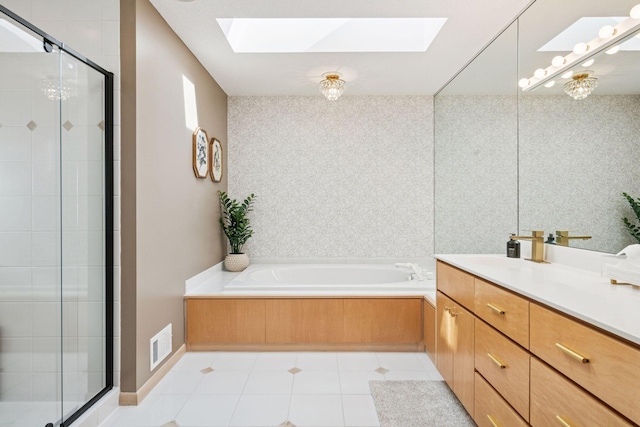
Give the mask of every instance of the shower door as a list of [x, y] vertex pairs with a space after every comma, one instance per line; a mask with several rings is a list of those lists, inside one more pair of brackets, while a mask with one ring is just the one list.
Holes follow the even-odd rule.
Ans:
[[0, 6], [0, 427], [21, 427], [68, 426], [112, 386], [112, 259], [111, 168], [112, 112], [111, 108], [111, 76], [74, 52]]

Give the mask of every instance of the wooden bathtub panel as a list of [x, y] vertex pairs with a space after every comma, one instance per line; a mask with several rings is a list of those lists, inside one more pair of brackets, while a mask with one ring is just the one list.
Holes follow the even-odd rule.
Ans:
[[344, 340], [348, 343], [422, 343], [422, 299], [417, 297], [412, 299], [344, 299]]
[[343, 299], [274, 299], [266, 301], [266, 343], [344, 343], [343, 322]]
[[213, 299], [188, 299], [187, 304], [187, 340], [188, 344], [207, 343], [265, 343], [265, 300], [257, 299], [240, 299], [236, 300], [224, 299], [219, 300]]

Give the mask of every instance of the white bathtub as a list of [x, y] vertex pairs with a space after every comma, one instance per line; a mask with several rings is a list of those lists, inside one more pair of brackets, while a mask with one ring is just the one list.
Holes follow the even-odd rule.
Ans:
[[410, 277], [410, 270], [389, 265], [361, 264], [307, 264], [301, 265], [289, 264], [279, 265], [252, 265], [224, 286], [223, 294], [250, 295], [418, 295], [424, 295], [432, 292], [435, 288], [435, 280], [420, 281]]

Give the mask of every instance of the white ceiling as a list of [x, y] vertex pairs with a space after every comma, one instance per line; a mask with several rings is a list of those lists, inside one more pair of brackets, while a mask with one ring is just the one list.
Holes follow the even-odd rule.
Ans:
[[[317, 95], [320, 76], [327, 71], [340, 71], [347, 82], [346, 95], [397, 94], [434, 94], [522, 10], [529, 4], [530, 0], [331, 0], [320, 1], [300, 0], [197, 0], [190, 2], [175, 0], [150, 0], [158, 11], [229, 96], [258, 95]], [[412, 53], [234, 53], [215, 18], [346, 18], [416, 17], [446, 17], [447, 21], [438, 35], [426, 52]]]

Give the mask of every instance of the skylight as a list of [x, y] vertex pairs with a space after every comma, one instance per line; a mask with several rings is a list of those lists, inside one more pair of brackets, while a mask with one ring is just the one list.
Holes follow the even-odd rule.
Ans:
[[234, 52], [239, 53], [292, 53], [315, 52], [422, 52], [426, 51], [448, 18], [320, 18], [298, 19], [247, 19], [243, 18], [225, 19], [218, 18], [218, 22]]
[[[540, 48], [537, 51], [572, 51], [575, 45], [580, 42], [587, 42], [597, 37], [600, 29], [607, 25], [615, 26], [629, 17], [582, 17], [568, 27]], [[640, 50], [640, 39], [636, 38], [632, 38], [621, 44], [620, 50], [633, 51]]]

